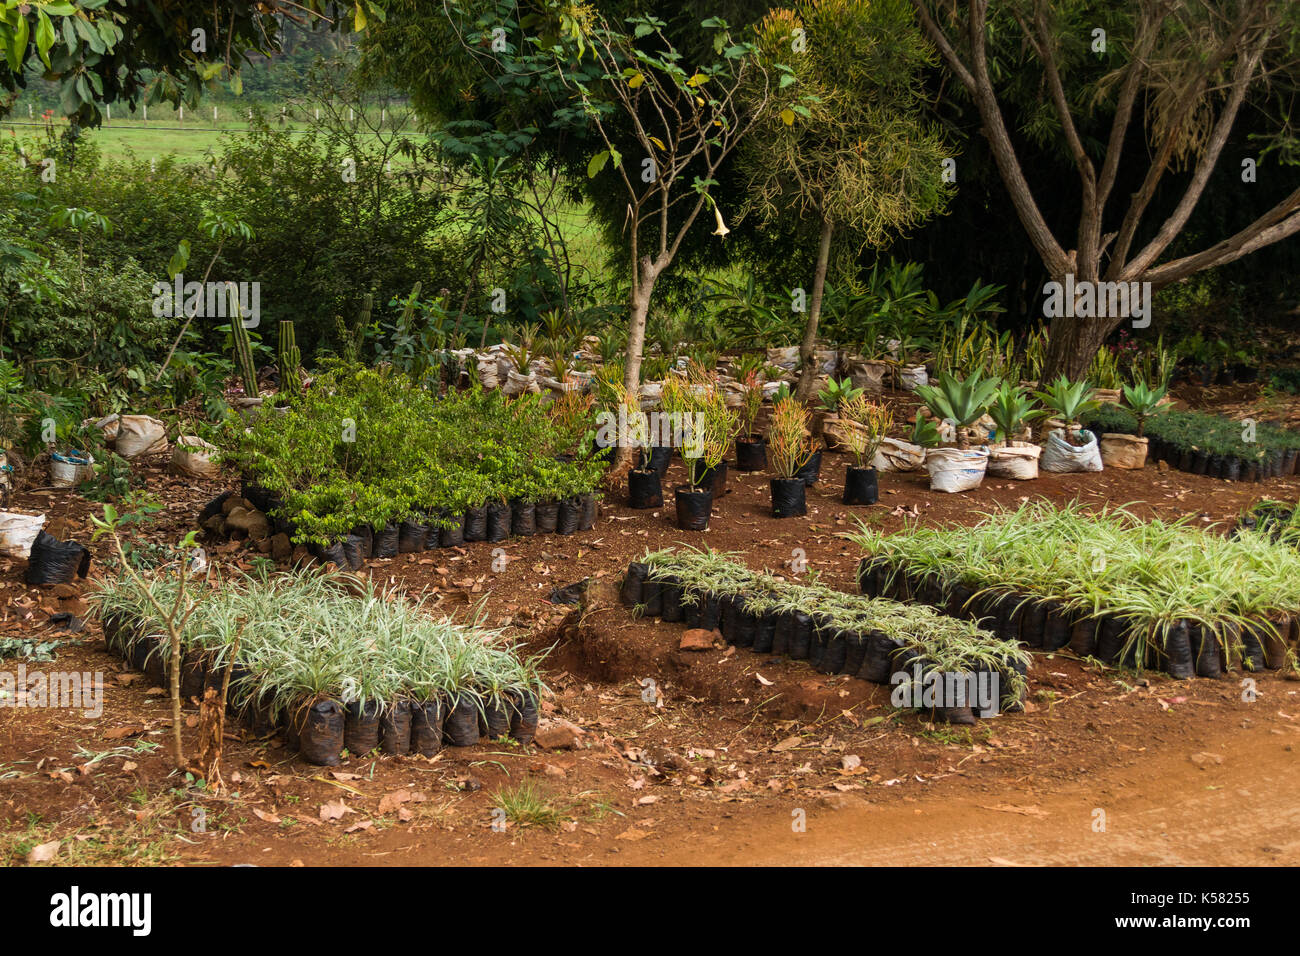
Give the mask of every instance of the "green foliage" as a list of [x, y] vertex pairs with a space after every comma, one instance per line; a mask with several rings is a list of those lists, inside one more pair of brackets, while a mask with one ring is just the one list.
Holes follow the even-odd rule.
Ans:
[[[230, 686], [231, 702], [238, 707], [257, 702], [279, 716], [319, 698], [389, 706], [408, 699], [424, 701], [464, 691], [496, 694], [543, 691], [535, 658], [525, 656], [498, 631], [431, 616], [422, 604], [392, 590], [382, 590], [368, 579], [338, 579], [319, 574], [262, 577], [242, 576], [206, 594], [181, 625], [180, 652], [201, 652], [212, 667], [225, 667], [239, 634], [239, 652], [233, 663], [246, 676]], [[158, 634], [164, 623], [157, 607], [170, 608], [177, 602], [177, 577], [173, 574], [149, 578], [130, 575], [105, 580], [97, 596], [103, 618], [118, 617], [124, 625], [119, 634]], [[154, 650], [170, 663], [170, 650], [164, 643]]]
[[962, 427], [974, 423], [986, 413], [998, 392], [1000, 381], [994, 377], [987, 377], [977, 371], [973, 371], [964, 379], [959, 379], [949, 371], [939, 371], [935, 384], [917, 387], [917, 394], [936, 417]]
[[1144, 382], [1139, 382], [1133, 385], [1124, 385], [1122, 389], [1124, 399], [1137, 421], [1137, 436], [1143, 436], [1146, 420], [1159, 411], [1167, 390], [1165, 386], [1153, 387]]
[[996, 438], [1000, 441], [1009, 441], [1022, 431], [1025, 425], [1042, 416], [1042, 410], [1035, 409], [1033, 400], [1021, 386], [1009, 381], [1001, 383], [988, 408], [988, 413], [997, 427]]
[[830, 378], [824, 388], [819, 392], [817, 397], [825, 410], [831, 413], [837, 413], [843, 404], [850, 402], [862, 395], [864, 390], [853, 386], [851, 379], [847, 378], [840, 380]]
[[1082, 380], [1071, 383], [1066, 376], [1061, 375], [1052, 383], [1034, 394], [1048, 409], [1055, 413], [1067, 425], [1067, 430], [1071, 430], [1078, 425], [1080, 417], [1085, 413], [1099, 407], [1099, 403], [1090, 397], [1094, 387], [1089, 381]]
[[249, 426], [233, 417], [222, 435], [223, 456], [284, 501], [279, 515], [295, 523], [297, 542], [330, 543], [359, 525], [381, 526], [417, 516], [436, 522], [491, 501], [564, 499], [594, 491], [604, 470], [603, 463], [593, 456], [591, 414], [550, 415], [540, 396], [526, 395], [510, 401], [497, 390], [451, 393], [443, 397], [417, 386], [402, 373], [339, 365], [318, 377], [312, 388], [298, 396], [287, 395], [287, 412], [266, 411]]
[[[779, 224], [792, 218], [818, 228], [825, 218], [860, 244], [882, 249], [892, 238], [942, 210], [951, 190], [943, 182], [943, 160], [952, 154], [926, 115], [921, 73], [935, 64], [935, 55], [917, 26], [912, 5], [904, 0], [824, 0], [793, 10], [773, 9], [757, 28], [760, 59], [772, 65], [787, 64], [766, 117], [741, 148], [741, 163], [752, 187], [747, 206], [767, 222]], [[807, 39], [801, 50], [791, 47], [797, 28]]]

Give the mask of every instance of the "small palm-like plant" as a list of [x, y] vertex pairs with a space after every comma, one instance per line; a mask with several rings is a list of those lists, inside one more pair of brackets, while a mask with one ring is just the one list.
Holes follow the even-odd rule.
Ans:
[[917, 387], [916, 392], [933, 414], [940, 419], [948, 421], [958, 428], [971, 425], [987, 413], [1000, 385], [1000, 379], [973, 371], [966, 379], [959, 379], [947, 371], [942, 371], [936, 379], [935, 384]]
[[1077, 444], [1076, 434], [1080, 429], [1079, 419], [1086, 412], [1098, 408], [1100, 403], [1090, 397], [1093, 387], [1086, 379], [1071, 383], [1063, 373], [1052, 383], [1044, 389], [1034, 393], [1037, 398], [1064, 422], [1066, 438], [1073, 444]]
[[911, 435], [911, 443], [928, 448], [938, 447], [942, 440], [942, 435], [933, 420], [926, 419], [919, 410], [914, 420]]
[[1130, 408], [1137, 422], [1137, 437], [1143, 437], [1146, 420], [1161, 411], [1161, 403], [1167, 391], [1167, 386], [1153, 388], [1145, 382], [1140, 381], [1132, 385], [1124, 385], [1122, 390], [1125, 401]]
[[989, 407], [988, 413], [996, 425], [996, 438], [1000, 441], [1010, 441], [1014, 435], [1019, 434], [1028, 423], [1044, 414], [1041, 409], [1036, 409], [1033, 400], [1020, 385], [1007, 381], [1002, 383]]
[[826, 411], [832, 414], [838, 413], [845, 404], [861, 396], [864, 390], [853, 386], [851, 379], [846, 378], [838, 381], [831, 377], [826, 385], [818, 394], [818, 399]]

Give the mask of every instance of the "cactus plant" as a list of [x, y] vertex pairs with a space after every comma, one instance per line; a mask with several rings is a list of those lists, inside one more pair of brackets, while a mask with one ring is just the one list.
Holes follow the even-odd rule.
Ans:
[[284, 394], [297, 395], [301, 386], [300, 372], [301, 362], [301, 354], [296, 344], [295, 328], [292, 320], [280, 320], [278, 328], [279, 332], [277, 358], [280, 375], [280, 388]]
[[245, 393], [250, 399], [259, 396], [255, 365], [253, 360], [251, 339], [240, 315], [238, 303], [232, 295], [231, 327], [236, 364]]

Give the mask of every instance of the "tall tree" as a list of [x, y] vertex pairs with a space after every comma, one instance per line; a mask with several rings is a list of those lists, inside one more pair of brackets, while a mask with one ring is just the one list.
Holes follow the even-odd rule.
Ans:
[[[1170, 260], [1165, 257], [1200, 201], [1247, 96], [1269, 85], [1278, 94], [1294, 91], [1297, 72], [1295, 52], [1300, 40], [1300, 7], [1285, 0], [1155, 0], [1049, 3], [1045, 0], [1009, 0], [998, 4], [991, 23], [989, 0], [911, 0], [948, 70], [976, 103], [984, 132], [1013, 207], [1050, 276], [1058, 282], [1148, 282], [1156, 289], [1235, 260], [1300, 232], [1300, 188], [1292, 191], [1233, 234]], [[1073, 235], [1068, 241], [1055, 234], [1028, 183], [1022, 157], [1008, 128], [1009, 118], [1064, 143], [1077, 173], [1081, 197]], [[1082, 375], [1098, 349], [1124, 316], [1066, 316], [1053, 320], [1045, 374]], [[1025, 81], [1027, 70], [1006, 68], [1005, 51], [1015, 61], [1017, 44], [1035, 67], [1041, 93], [1035, 110], [1005, 94], [1009, 83]], [[1191, 169], [1180, 198], [1158, 223], [1147, 219], [1163, 180], [1183, 166]], [[1276, 116], [1257, 161], [1273, 146], [1279, 159], [1295, 161], [1295, 153], [1281, 148], [1294, 143], [1287, 117]], [[1123, 164], [1144, 163], [1145, 173], [1125, 205], [1110, 203]], [[1250, 202], [1249, 183], [1243, 183], [1243, 202]]]
[[740, 149], [740, 164], [752, 190], [748, 205], [768, 224], [780, 228], [792, 223], [817, 244], [813, 281], [801, 349], [802, 372], [797, 387], [798, 398], [808, 399], [817, 375], [813, 356], [833, 242], [838, 237], [850, 269], [862, 248], [882, 249], [898, 234], [942, 210], [950, 192], [944, 187], [944, 161], [950, 154], [927, 115], [919, 74], [935, 60], [933, 50], [919, 30], [909, 0], [815, 0], [795, 10], [775, 9], [758, 25], [758, 45], [765, 59], [788, 62], [798, 82], [777, 89], [777, 101]]
[[[700, 25], [714, 36], [712, 60], [688, 69], [664, 32], [664, 22], [653, 17], [631, 17], [623, 30], [601, 20], [584, 36], [599, 67], [597, 82], [565, 70], [561, 61], [556, 62], [579, 97], [587, 117], [605, 147], [589, 162], [588, 176], [610, 175], [627, 199], [625, 232], [631, 266], [627, 347], [625, 352], [624, 387], [631, 394], [639, 388], [647, 318], [656, 281], [670, 268], [686, 235], [709, 209], [714, 210], [715, 234], [724, 237], [728, 230], [713, 192], [719, 167], [765, 113], [775, 75], [794, 77], [786, 65], [761, 61], [753, 44], [733, 39], [725, 21], [710, 17]], [[630, 135], [635, 151], [625, 155], [618, 145]]]

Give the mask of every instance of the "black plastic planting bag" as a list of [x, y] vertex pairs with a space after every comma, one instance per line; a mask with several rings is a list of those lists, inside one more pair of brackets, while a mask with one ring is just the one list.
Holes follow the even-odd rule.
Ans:
[[[972, 613], [970, 608], [973, 592], [970, 588], [960, 584], [954, 584], [949, 588], [945, 598], [945, 614], [960, 619], [969, 619]], [[1041, 636], [1041, 623], [1038, 630]]]
[[377, 701], [369, 701], [364, 704], [354, 701], [345, 706], [344, 744], [346, 748], [352, 756], [360, 756], [371, 752], [379, 746], [380, 726], [380, 707]]
[[743, 597], [735, 614], [737, 621], [735, 627], [736, 645], [743, 648], [752, 648], [757, 630], [757, 616], [747, 610]]
[[333, 563], [340, 568], [348, 567], [348, 560], [343, 541], [335, 541], [328, 545], [312, 545], [316, 558], [323, 563]]
[[791, 659], [808, 659], [811, 650], [814, 628], [812, 618], [800, 610], [787, 615], [788, 625], [788, 642], [784, 651]]
[[835, 629], [828, 632], [823, 651], [815, 667], [818, 671], [828, 674], [838, 674], [844, 669], [847, 659], [849, 644], [844, 632]]
[[384, 710], [380, 722], [380, 743], [383, 753], [391, 755], [404, 755], [410, 753], [411, 741], [411, 701], [404, 700], [392, 703]]
[[620, 590], [620, 600], [626, 607], [633, 607], [642, 603], [644, 584], [649, 571], [649, 566], [641, 562], [632, 562], [629, 566], [622, 583]]
[[663, 605], [662, 596], [663, 587], [661, 582], [647, 578], [642, 584], [642, 598], [641, 602], [644, 606], [644, 613], [647, 617], [656, 618], [662, 614]]
[[487, 523], [486, 540], [493, 543], [502, 541], [510, 536], [512, 513], [508, 503], [495, 501], [488, 504], [486, 510]]
[[876, 503], [879, 497], [878, 484], [878, 475], [876, 469], [871, 467], [861, 468], [854, 466], [849, 466], [846, 472], [845, 489], [842, 501], [844, 505], [871, 505]]
[[1182, 618], [1172, 623], [1164, 635], [1163, 651], [1168, 671], [1174, 678], [1189, 679], [1195, 676], [1195, 663], [1189, 635], [1188, 622]]
[[594, 493], [588, 493], [580, 497], [579, 531], [585, 531], [593, 529], [598, 516], [598, 499]]
[[445, 516], [452, 523], [440, 529], [439, 546], [443, 548], [458, 547], [463, 545], [466, 539], [465, 534], [467, 515], [462, 513]]
[[180, 678], [180, 693], [182, 698], [202, 697], [206, 678], [206, 661], [202, 652], [197, 649], [193, 649], [185, 652], [182, 658], [182, 664]]
[[365, 546], [364, 540], [356, 535], [347, 535], [341, 543], [344, 561], [351, 570], [357, 570], [363, 566], [366, 559]]
[[707, 630], [719, 629], [721, 622], [721, 613], [720, 598], [715, 595], [701, 594], [697, 605], [698, 615], [695, 626]]
[[673, 450], [671, 446], [655, 446], [650, 449], [648, 467], [654, 469], [662, 479], [668, 468], [672, 458]]
[[467, 509], [464, 520], [463, 540], [467, 542], [475, 542], [487, 540], [488, 528], [487, 508], [483, 506]]
[[536, 532], [540, 534], [547, 533], [555, 533], [557, 528], [559, 505], [557, 501], [542, 501], [535, 504], [535, 522]]
[[533, 536], [536, 532], [536, 508], [534, 502], [516, 499], [511, 504], [511, 533], [517, 536]]
[[893, 654], [902, 646], [900, 642], [890, 638], [878, 631], [871, 631], [864, 638], [866, 646], [862, 664], [857, 674], [860, 679], [879, 684], [889, 684], [894, 669]]
[[711, 513], [713, 494], [710, 489], [693, 490], [688, 486], [682, 485], [675, 488], [675, 507], [678, 527], [682, 530], [702, 531], [707, 528]]
[[866, 643], [863, 635], [855, 632], [841, 632], [846, 646], [845, 659], [838, 672], [852, 676], [857, 675], [860, 670], [865, 659], [866, 651]]
[[89, 569], [92, 554], [82, 545], [73, 541], [63, 542], [41, 529], [31, 547], [28, 567], [24, 575], [24, 582], [30, 585], [49, 585], [68, 582], [77, 576], [85, 577]]
[[484, 736], [494, 740], [508, 734], [510, 729], [510, 716], [506, 699], [499, 696], [490, 696], [483, 699], [483, 708], [480, 714], [480, 729]]
[[771, 648], [772, 653], [778, 655], [787, 655], [789, 646], [791, 634], [794, 627], [794, 612], [775, 612], [773, 619], [773, 644]]
[[749, 472], [763, 471], [766, 467], [766, 444], [763, 439], [757, 440], [737, 440], [735, 444], [736, 454], [736, 467], [738, 471]]
[[1021, 638], [1021, 629], [1025, 605], [1018, 595], [1006, 595], [1001, 599], [999, 607], [1000, 614], [997, 634], [1000, 639], [1015, 642], [1019, 642]]
[[423, 523], [408, 520], [401, 523], [399, 528], [398, 547], [399, 553], [413, 553], [425, 550], [428, 531], [428, 526]]
[[1196, 673], [1198, 677], [1215, 678], [1222, 676], [1222, 666], [1221, 649], [1214, 632], [1203, 624], [1194, 624], [1189, 626], [1189, 638], [1193, 654]]
[[531, 743], [537, 730], [539, 715], [536, 696], [530, 691], [513, 693], [509, 699], [510, 717], [510, 736], [523, 745]]
[[1264, 670], [1266, 662], [1261, 632], [1264, 625], [1248, 624], [1241, 628], [1240, 634], [1241, 650], [1241, 663], [1246, 670], [1256, 672]]
[[441, 701], [436, 699], [425, 702], [413, 702], [411, 706], [411, 752], [427, 757], [433, 757], [441, 750], [443, 741], [445, 712]]
[[361, 546], [363, 559], [368, 559], [374, 556], [374, 533], [372, 528], [367, 525], [360, 525], [353, 528], [350, 534], [359, 538], [363, 544]]
[[819, 448], [817, 451], [813, 452], [803, 467], [799, 469], [796, 476], [804, 481], [807, 486], [812, 486], [820, 479], [820, 470], [822, 459], [823, 450]]
[[661, 616], [663, 621], [671, 623], [681, 622], [684, 617], [682, 602], [682, 587], [676, 580], [666, 578], [661, 581], [661, 599], [662, 609]]
[[331, 700], [319, 700], [308, 707], [299, 727], [299, 749], [304, 759], [313, 764], [324, 766], [339, 765], [345, 737], [345, 720], [343, 708], [338, 702]]
[[778, 616], [772, 612], [766, 612], [755, 617], [755, 627], [752, 648], [755, 653], [767, 654], [773, 652]]
[[772, 506], [772, 517], [777, 518], [794, 517], [807, 515], [806, 492], [807, 486], [801, 478], [796, 477], [791, 479], [773, 478], [769, 481]]
[[814, 618], [807, 660], [814, 669], [820, 669], [820, 664], [831, 635], [830, 624], [822, 622], [819, 618]]
[[739, 621], [739, 611], [737, 605], [737, 596], [728, 594], [719, 597], [719, 629], [725, 641], [730, 645], [738, 644], [736, 638]]
[[652, 469], [644, 471], [631, 470], [628, 476], [629, 487], [628, 500], [628, 507], [635, 509], [648, 509], [661, 507], [663, 503], [661, 477], [657, 471]]
[[1097, 633], [1097, 642], [1096, 655], [1104, 664], [1118, 664], [1127, 639], [1128, 626], [1124, 619], [1116, 616], [1106, 616], [1101, 618]]
[[1058, 602], [1052, 601], [1047, 604], [1047, 612], [1044, 619], [1042, 648], [1046, 651], [1051, 652], [1059, 649], [1067, 644], [1070, 638], [1071, 624], [1068, 610]]
[[1096, 618], [1083, 618], [1076, 622], [1070, 635], [1069, 646], [1071, 651], [1081, 657], [1087, 657], [1094, 656], [1097, 650], [1099, 622]]
[[444, 722], [444, 739], [447, 744], [459, 747], [476, 745], [479, 740], [479, 716], [477, 698], [473, 693], [463, 692], [453, 699]]
[[380, 559], [397, 557], [398, 552], [399, 530], [397, 525], [391, 523], [381, 528], [375, 528], [373, 534], [373, 557]]
[[575, 497], [559, 501], [556, 529], [556, 534], [569, 535], [576, 533], [579, 529], [582, 516], [582, 509], [581, 504]]
[[198, 523], [201, 527], [208, 519], [222, 513], [224, 503], [231, 496], [233, 492], [228, 490], [220, 494], [207, 503], [201, 510], [198, 517]]

